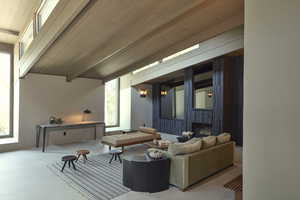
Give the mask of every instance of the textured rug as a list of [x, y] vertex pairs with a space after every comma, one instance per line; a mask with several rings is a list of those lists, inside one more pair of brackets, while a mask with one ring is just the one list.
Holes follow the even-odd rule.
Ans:
[[243, 185], [243, 179], [242, 175], [240, 175], [238, 176], [224, 185], [224, 187], [229, 189], [235, 192], [242, 191]]
[[113, 161], [110, 165], [109, 162], [111, 155], [107, 154], [98, 155], [90, 156], [88, 161], [84, 164], [81, 160], [76, 163], [76, 171], [72, 168], [68, 168], [68, 166], [64, 169], [64, 173], [60, 172], [63, 162], [60, 161], [50, 165], [48, 165], [49, 169], [53, 172], [68, 184], [79, 192], [88, 199], [93, 200], [109, 200], [119, 196], [130, 191], [127, 187], [123, 186], [122, 181], [122, 166], [119, 162]]

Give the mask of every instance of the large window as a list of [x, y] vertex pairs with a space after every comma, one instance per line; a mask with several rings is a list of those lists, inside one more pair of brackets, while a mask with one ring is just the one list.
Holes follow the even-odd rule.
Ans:
[[11, 124], [12, 124], [11, 118], [12, 120], [12, 90], [11, 86], [12, 86], [11, 82], [12, 78], [11, 54], [2, 52], [0, 52], [0, 138], [11, 136], [12, 136], [12, 128]]
[[119, 85], [119, 79], [115, 79], [105, 83], [105, 122], [107, 127], [114, 127], [119, 126], [119, 104], [120, 106], [119, 97], [119, 90], [120, 92]]

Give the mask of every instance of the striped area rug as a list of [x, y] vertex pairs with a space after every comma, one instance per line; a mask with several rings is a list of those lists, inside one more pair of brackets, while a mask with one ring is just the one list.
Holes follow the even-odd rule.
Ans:
[[93, 200], [109, 200], [119, 196], [130, 191], [130, 189], [122, 185], [122, 164], [118, 162], [114, 161], [109, 165], [109, 160], [112, 156], [108, 154], [99, 155], [90, 156], [88, 161], [84, 164], [81, 160], [75, 163], [77, 169], [76, 171], [71, 168], [66, 167], [63, 173], [59, 171], [62, 169], [63, 162], [57, 162], [48, 166], [51, 171], [52, 171], [62, 179], [68, 184], [79, 192], [88, 199]]
[[243, 177], [244, 176], [240, 175], [238, 176], [224, 185], [224, 187], [229, 189], [235, 192], [242, 191], [243, 187]]

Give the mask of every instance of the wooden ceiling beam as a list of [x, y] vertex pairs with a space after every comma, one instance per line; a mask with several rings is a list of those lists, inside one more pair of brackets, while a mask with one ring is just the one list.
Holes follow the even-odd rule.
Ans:
[[59, 1], [57, 5], [52, 12], [53, 12], [49, 17], [43, 26], [43, 27], [39, 33], [32, 42], [30, 46], [23, 55], [20, 60], [20, 78], [24, 78], [29, 72], [34, 65], [38, 62], [41, 57], [48, 49], [59, 37], [78, 15], [84, 8], [88, 4], [90, 0], [78, 0], [74, 1], [70, 0], [64, 1]]

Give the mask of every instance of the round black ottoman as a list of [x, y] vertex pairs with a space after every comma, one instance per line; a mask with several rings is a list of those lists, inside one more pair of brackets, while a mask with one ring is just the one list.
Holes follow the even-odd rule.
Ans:
[[133, 156], [125, 156], [123, 159], [123, 185], [129, 188], [134, 191], [143, 192], [151, 192], [149, 193], [159, 192], [165, 190], [169, 188], [170, 166], [170, 159], [165, 157], [157, 160], [153, 160], [149, 158], [145, 155], [135, 155]]

